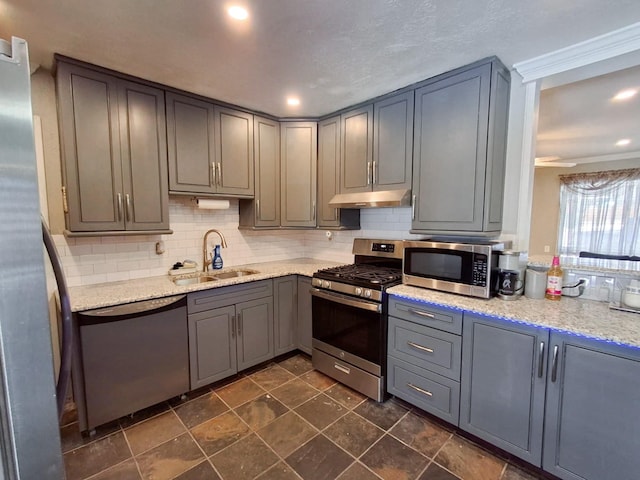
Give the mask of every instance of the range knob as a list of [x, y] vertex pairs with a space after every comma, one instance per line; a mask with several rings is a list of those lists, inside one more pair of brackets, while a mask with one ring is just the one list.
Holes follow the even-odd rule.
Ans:
[[370, 289], [366, 289], [364, 292], [364, 297], [369, 298], [371, 298], [372, 293]]
[[360, 287], [355, 287], [355, 294], [361, 296], [363, 293], [363, 289]]
[[326, 280], [323, 280], [322, 283], [322, 287], [327, 288], [331, 288], [331, 282]]

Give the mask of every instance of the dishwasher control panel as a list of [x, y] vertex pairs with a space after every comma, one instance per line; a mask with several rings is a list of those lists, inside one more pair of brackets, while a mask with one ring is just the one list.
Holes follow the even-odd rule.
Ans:
[[185, 294], [176, 296], [164, 297], [118, 305], [79, 312], [84, 316], [104, 317], [128, 315], [150, 312], [176, 303], [186, 298]]

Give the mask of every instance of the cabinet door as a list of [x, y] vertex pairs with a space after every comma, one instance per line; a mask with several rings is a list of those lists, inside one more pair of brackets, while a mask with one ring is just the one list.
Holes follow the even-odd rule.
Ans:
[[349, 193], [371, 191], [373, 152], [373, 105], [369, 105], [341, 115], [342, 143], [342, 167], [340, 193]]
[[254, 121], [255, 163], [255, 198], [254, 202], [255, 214], [255, 226], [272, 226], [276, 227], [280, 225], [280, 127], [278, 122], [255, 116]]
[[119, 125], [117, 81], [115, 77], [59, 61], [57, 73], [57, 90], [63, 154], [63, 173], [68, 203], [67, 228], [71, 231], [103, 231], [124, 229], [123, 195]]
[[311, 278], [300, 276], [298, 277], [297, 310], [297, 341], [298, 349], [310, 355], [312, 352], [312, 309], [311, 282]]
[[486, 64], [431, 83], [415, 91], [413, 192], [417, 198], [412, 229], [448, 232], [481, 232], [483, 228], [486, 159], [491, 65]]
[[250, 114], [226, 108], [216, 106], [214, 110], [215, 114], [216, 134], [215, 138], [216, 142], [215, 154], [216, 160], [216, 192], [219, 193], [250, 197], [254, 196], [254, 162], [253, 139], [253, 116]]
[[156, 230], [169, 228], [166, 130], [164, 92], [155, 88], [119, 79], [119, 97], [121, 153], [123, 177], [124, 208], [125, 226], [126, 230]]
[[281, 122], [281, 225], [291, 227], [314, 227], [316, 223], [316, 177], [317, 155], [317, 124], [313, 122]]
[[237, 373], [235, 326], [236, 320], [235, 307], [229, 306], [188, 315], [189, 333], [190, 380], [192, 390]]
[[276, 356], [296, 349], [297, 311], [297, 303], [296, 305], [298, 281], [296, 275], [274, 279], [274, 321], [275, 325], [274, 332], [274, 353]]
[[413, 138], [414, 92], [412, 91], [388, 98], [374, 104], [374, 137], [372, 178], [373, 190], [410, 189], [412, 180]]
[[273, 308], [273, 296], [236, 304], [237, 338], [237, 354], [238, 370], [242, 370], [268, 360], [274, 357], [274, 350], [273, 333], [274, 329]]
[[640, 466], [640, 417], [638, 409], [640, 402], [640, 355], [637, 348], [613, 345], [565, 334], [551, 333], [550, 365], [547, 392], [543, 468], [562, 479], [608, 480], [631, 479], [638, 478]]
[[167, 129], [168, 158], [169, 168], [169, 189], [176, 192], [215, 193], [214, 176], [215, 161], [214, 156], [214, 109], [213, 104], [186, 96], [172, 93], [166, 93]]
[[340, 182], [340, 117], [336, 116], [318, 123], [318, 226], [339, 226], [339, 209], [328, 205], [328, 203], [339, 190]]
[[548, 330], [465, 313], [464, 320], [460, 412], [459, 427], [537, 466], [541, 464], [546, 374], [545, 349], [548, 344]]

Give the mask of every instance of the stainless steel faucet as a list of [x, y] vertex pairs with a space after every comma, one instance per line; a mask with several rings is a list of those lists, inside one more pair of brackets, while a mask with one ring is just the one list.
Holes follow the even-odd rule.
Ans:
[[219, 235], [221, 241], [220, 246], [226, 249], [227, 245], [226, 240], [223, 234], [219, 231], [215, 229], [210, 229], [204, 234], [203, 245], [203, 272], [206, 272], [208, 265], [212, 262], [212, 258], [208, 254], [207, 243], [208, 235], [211, 233], [215, 233]]

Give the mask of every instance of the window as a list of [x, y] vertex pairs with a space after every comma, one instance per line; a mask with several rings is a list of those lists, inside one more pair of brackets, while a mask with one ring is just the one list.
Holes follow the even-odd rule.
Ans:
[[560, 175], [560, 220], [558, 236], [558, 250], [561, 255], [578, 256], [580, 252], [590, 252], [603, 255], [622, 256], [640, 256], [640, 168], [599, 172], [565, 175]]

